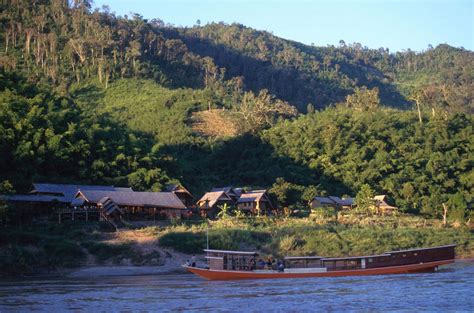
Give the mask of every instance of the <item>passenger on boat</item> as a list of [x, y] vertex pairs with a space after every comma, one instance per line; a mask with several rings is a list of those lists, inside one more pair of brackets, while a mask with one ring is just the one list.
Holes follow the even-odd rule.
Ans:
[[265, 262], [264, 260], [260, 259], [259, 259], [257, 264], [259, 265], [257, 266], [261, 269], [262, 269], [264, 268], [266, 263]]
[[270, 256], [267, 260], [265, 269], [271, 269], [272, 267], [272, 260]]
[[191, 259], [191, 265], [192, 267], [196, 267], [196, 258], [194, 254], [193, 255]]
[[255, 260], [253, 259], [251, 259], [249, 263], [249, 268], [250, 270], [254, 270], [255, 268]]
[[280, 272], [284, 272], [284, 263], [282, 261], [278, 261], [278, 271]]

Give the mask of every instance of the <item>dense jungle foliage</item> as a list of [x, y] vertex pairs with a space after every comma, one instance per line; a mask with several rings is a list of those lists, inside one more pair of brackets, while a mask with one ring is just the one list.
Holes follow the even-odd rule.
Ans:
[[[116, 16], [107, 8], [91, 10], [91, 2], [58, 0], [28, 1], [19, 0], [0, 3], [0, 181], [10, 181], [18, 192], [25, 191], [32, 181], [93, 183], [128, 185], [137, 190], [159, 190], [169, 182], [181, 182], [198, 196], [213, 186], [230, 185], [269, 187], [281, 206], [306, 207], [309, 199], [317, 194], [356, 195], [362, 186], [369, 185], [375, 192], [389, 194], [397, 205], [406, 211], [440, 216], [443, 203], [450, 207], [449, 213], [460, 219], [468, 219], [474, 191], [473, 125], [474, 55], [472, 51], [443, 45], [418, 53], [411, 51], [391, 53], [386, 49], [369, 49], [358, 43], [324, 47], [307, 46], [236, 24], [216, 23], [188, 28], [178, 28], [157, 19], [149, 21], [136, 14], [129, 17]], [[220, 138], [202, 136], [193, 130], [192, 114], [205, 110], [219, 110], [239, 132], [235, 136]]]

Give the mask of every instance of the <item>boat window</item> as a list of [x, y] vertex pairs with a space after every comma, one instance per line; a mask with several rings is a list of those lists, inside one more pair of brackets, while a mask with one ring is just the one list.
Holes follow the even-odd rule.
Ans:
[[402, 257], [406, 257], [406, 254], [402, 254]]
[[369, 258], [368, 261], [369, 262], [373, 262], [373, 258]]

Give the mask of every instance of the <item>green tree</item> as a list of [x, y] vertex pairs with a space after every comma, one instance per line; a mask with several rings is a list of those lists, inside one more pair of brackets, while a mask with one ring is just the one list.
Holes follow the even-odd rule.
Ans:
[[368, 88], [364, 86], [360, 88], [357, 87], [352, 95], [348, 95], [346, 98], [346, 106], [354, 109], [360, 111], [372, 111], [376, 109], [380, 106], [379, 89], [376, 87], [372, 89], [368, 89]]
[[357, 207], [357, 211], [361, 213], [364, 213], [369, 215], [373, 214], [375, 205], [374, 195], [375, 196], [373, 189], [367, 184], [365, 184], [361, 186], [361, 187], [355, 198], [355, 203]]
[[11, 213], [10, 207], [7, 201], [3, 200], [1, 197], [6, 195], [10, 195], [15, 193], [15, 191], [12, 185], [9, 181], [3, 181], [0, 185], [0, 224], [3, 225], [7, 224], [9, 221]]
[[221, 206], [218, 206], [219, 210], [218, 214], [217, 212], [217, 217], [224, 220], [229, 218], [231, 215], [231, 208], [227, 203], [223, 203], [225, 204]]
[[448, 215], [449, 219], [460, 222], [464, 222], [468, 217], [468, 211], [467, 204], [462, 193], [458, 193], [451, 195], [448, 196], [448, 198], [447, 205], [449, 209]]

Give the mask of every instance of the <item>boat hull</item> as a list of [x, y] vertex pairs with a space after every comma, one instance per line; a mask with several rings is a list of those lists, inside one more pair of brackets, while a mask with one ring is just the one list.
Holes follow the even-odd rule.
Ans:
[[348, 270], [336, 270], [324, 272], [302, 273], [269, 272], [267, 273], [262, 272], [242, 271], [212, 270], [194, 267], [184, 266], [185, 269], [206, 279], [211, 280], [229, 280], [252, 279], [299, 278], [322, 277], [358, 276], [371, 275], [405, 274], [411, 273], [432, 272], [439, 266], [454, 263], [454, 259], [450, 260], [446, 260], [415, 264], [364, 269]]

